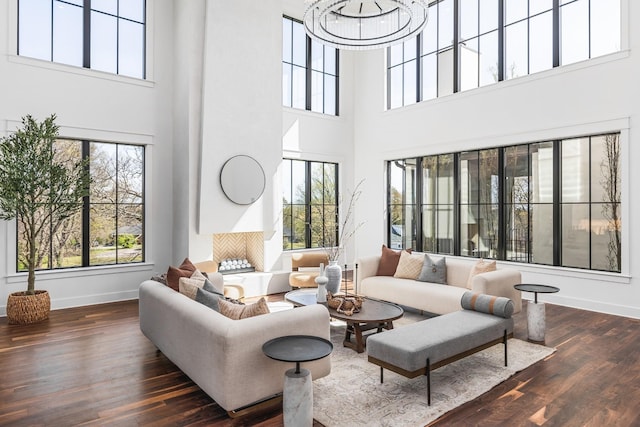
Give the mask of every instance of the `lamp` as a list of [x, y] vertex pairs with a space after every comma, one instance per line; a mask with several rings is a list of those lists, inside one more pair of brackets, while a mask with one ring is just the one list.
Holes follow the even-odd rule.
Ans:
[[305, 29], [308, 35], [321, 43], [341, 49], [360, 50], [373, 49], [386, 47], [416, 36], [426, 26], [428, 14], [428, 0], [307, 0], [308, 5], [303, 18]]

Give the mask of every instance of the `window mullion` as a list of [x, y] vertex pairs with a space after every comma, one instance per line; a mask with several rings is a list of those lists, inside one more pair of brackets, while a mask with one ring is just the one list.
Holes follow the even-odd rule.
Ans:
[[453, 93], [459, 92], [460, 82], [459, 72], [460, 68], [460, 60], [459, 55], [460, 51], [458, 43], [459, 43], [459, 0], [454, 0], [453, 25], [453, 89]]
[[312, 51], [311, 53], [312, 46], [312, 42], [310, 37], [305, 35], [306, 41], [306, 57], [305, 62], [306, 66], [305, 71], [306, 75], [305, 98], [305, 109], [311, 112], [312, 108]]
[[305, 248], [312, 248], [312, 235], [311, 230], [312, 226], [311, 207], [311, 162], [306, 161], [305, 164], [305, 225], [306, 223], [305, 232]]
[[504, 81], [505, 75], [505, 55], [504, 34], [505, 30], [504, 21], [504, 0], [499, 0], [498, 15], [498, 81]]
[[556, 67], [560, 66], [560, 21], [559, 4], [559, 0], [553, 0], [552, 23], [552, 44], [553, 42], [552, 52], [553, 56], [552, 61], [552, 67]]
[[[90, 265], [90, 244], [91, 240], [90, 229], [90, 195], [83, 196], [82, 207], [82, 259], [81, 263], [84, 268]], [[87, 163], [86, 165], [87, 173], [90, 173], [90, 163], [86, 159], [90, 159], [90, 141], [82, 140], [82, 160]]]
[[83, 68], [91, 68], [91, 5], [91, 0], [84, 0], [83, 7]]
[[561, 223], [562, 219], [561, 190], [562, 186], [561, 173], [562, 173], [561, 166], [561, 141], [555, 140], [557, 141], [553, 141], [553, 178], [554, 176], [553, 188], [553, 266], [562, 266], [562, 225]]
[[422, 42], [423, 37], [421, 33], [416, 38], [416, 102], [421, 102], [422, 98], [422, 69], [421, 64]]
[[499, 148], [498, 151], [498, 227], [498, 244], [497, 259], [501, 260], [505, 260], [507, 251], [506, 252], [507, 238], [506, 232], [507, 226], [507, 215], [505, 215], [505, 210], [507, 207], [505, 204], [505, 187], [504, 183], [505, 179], [505, 161], [504, 148]]

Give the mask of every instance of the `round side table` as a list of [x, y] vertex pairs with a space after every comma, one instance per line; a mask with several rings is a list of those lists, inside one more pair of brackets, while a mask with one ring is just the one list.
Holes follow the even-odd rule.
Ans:
[[285, 426], [313, 426], [313, 390], [311, 374], [309, 370], [300, 367], [300, 363], [321, 359], [329, 355], [334, 350], [331, 342], [320, 337], [303, 335], [293, 335], [275, 338], [265, 343], [262, 348], [264, 354], [272, 359], [287, 362], [294, 362], [296, 365], [295, 369], [290, 369], [285, 372], [285, 378], [283, 390], [283, 417]]
[[559, 292], [559, 288], [553, 286], [536, 284], [519, 284], [514, 286], [514, 288], [521, 291], [534, 293], [534, 300], [528, 302], [527, 315], [528, 339], [532, 341], [543, 342], [545, 341], [546, 322], [545, 317], [545, 304], [538, 301], [538, 293], [554, 293]]

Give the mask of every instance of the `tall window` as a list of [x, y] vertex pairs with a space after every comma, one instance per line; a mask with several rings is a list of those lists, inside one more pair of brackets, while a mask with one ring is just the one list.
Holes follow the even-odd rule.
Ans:
[[388, 161], [388, 244], [397, 248], [420, 248], [424, 251], [465, 256], [616, 272], [621, 272], [621, 255], [620, 134], [612, 134], [548, 141], [498, 148]]
[[[620, 50], [620, 0], [436, 0], [429, 5], [429, 20], [423, 32], [415, 39], [387, 49], [387, 108], [390, 109], [462, 91], [592, 58]], [[419, 61], [400, 60], [404, 48], [417, 47]], [[413, 85], [410, 75], [419, 76]]]
[[451, 254], [454, 250], [454, 173], [455, 167], [453, 154], [447, 154], [436, 156], [422, 157], [422, 197], [420, 201], [422, 208], [421, 216], [417, 218], [421, 221], [422, 239], [421, 250], [436, 253], [444, 253]]
[[388, 93], [389, 97], [390, 108], [394, 108], [405, 105], [409, 105], [417, 102], [417, 60], [418, 52], [417, 45], [420, 39], [416, 38], [403, 43], [398, 44], [391, 47], [387, 59], [388, 63], [389, 81]]
[[19, 0], [18, 13], [18, 55], [98, 70], [138, 78], [145, 78], [145, 0]]
[[[59, 159], [73, 163], [82, 158], [88, 158], [92, 184], [89, 196], [84, 199], [82, 210], [68, 219], [57, 229], [50, 232], [48, 241], [38, 264], [41, 269], [55, 269], [73, 267], [144, 262], [144, 147], [131, 145], [60, 139], [55, 142], [56, 155]], [[25, 271], [26, 267], [20, 260], [25, 249], [24, 228], [18, 220], [17, 246], [18, 250], [17, 271]]]
[[338, 115], [338, 106], [339, 80], [338, 76], [339, 62], [339, 54], [337, 49], [327, 46], [312, 40], [306, 34], [302, 23], [287, 17], [283, 17], [283, 106], [313, 111], [330, 115]]
[[498, 225], [499, 201], [499, 179], [498, 150], [493, 149], [460, 153], [459, 160], [460, 206], [460, 246], [462, 255], [486, 258], [496, 258], [497, 254], [499, 229]]
[[284, 159], [282, 164], [283, 188], [283, 250], [326, 247], [325, 242], [337, 242], [338, 230], [338, 165], [334, 163]]
[[417, 170], [417, 163], [416, 159], [403, 159], [387, 163], [388, 167], [389, 187], [388, 186], [389, 216], [388, 243], [389, 247], [397, 249], [404, 248], [414, 248], [416, 243], [416, 232], [417, 228], [416, 219]]

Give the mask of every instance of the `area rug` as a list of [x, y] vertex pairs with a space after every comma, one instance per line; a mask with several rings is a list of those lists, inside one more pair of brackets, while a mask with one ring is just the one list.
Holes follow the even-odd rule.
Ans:
[[[327, 427], [340, 426], [424, 426], [449, 411], [481, 395], [520, 371], [553, 353], [555, 349], [512, 338], [508, 344], [508, 367], [504, 367], [504, 346], [500, 344], [435, 370], [431, 375], [431, 406], [427, 406], [427, 385], [425, 376], [409, 379], [387, 370], [384, 374], [384, 383], [380, 385], [380, 368], [367, 361], [366, 351], [360, 354], [342, 345], [344, 334], [344, 322], [331, 322], [331, 337], [334, 347], [332, 354], [332, 371], [329, 375], [314, 381], [314, 419]], [[398, 328], [404, 323], [420, 320], [417, 314], [408, 313], [396, 324]]]

